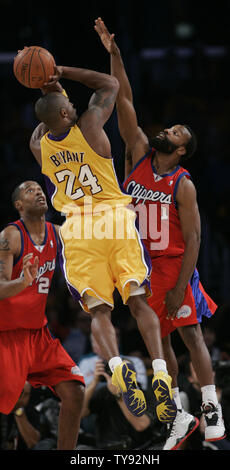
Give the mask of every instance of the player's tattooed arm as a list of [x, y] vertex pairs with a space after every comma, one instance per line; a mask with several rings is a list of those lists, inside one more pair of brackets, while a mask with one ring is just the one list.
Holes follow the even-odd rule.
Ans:
[[[4, 259], [2, 259], [1, 258], [1, 253], [8, 252], [10, 251], [9, 240], [5, 237], [1, 237], [0, 240], [0, 279], [4, 279], [7, 280], [6, 269], [6, 263]], [[4, 258], [4, 256], [2, 257]]]
[[[34, 265], [30, 264], [31, 255], [23, 258], [23, 268], [27, 274], [23, 277], [20, 277], [16, 279], [11, 279], [12, 275], [13, 265], [14, 259], [18, 257], [20, 253], [21, 247], [21, 239], [20, 234], [16, 227], [12, 226], [8, 226], [2, 231], [0, 235], [0, 299], [2, 299], [13, 296], [19, 293], [28, 286], [32, 279], [27, 273], [28, 269], [31, 270], [31, 265], [34, 270]], [[36, 265], [35, 270], [36, 272]]]
[[100, 89], [94, 93], [91, 99], [89, 104], [89, 108], [94, 106], [102, 109], [110, 107], [111, 105], [113, 106], [115, 102], [117, 93], [116, 90], [109, 91], [107, 90]]
[[1, 232], [0, 237], [0, 280], [4, 279], [8, 281], [11, 277], [12, 270], [11, 267], [11, 263], [13, 264], [14, 253], [11, 247], [11, 243], [15, 242], [10, 240], [10, 231], [8, 227]]
[[110, 75], [92, 70], [80, 68], [63, 66], [58, 66], [56, 70], [60, 72], [53, 76], [53, 80], [49, 84], [55, 83], [55, 80], [59, 80], [59, 78], [63, 78], [76, 81], [95, 91], [89, 103], [88, 109], [81, 117], [81, 122], [84, 115], [87, 115], [87, 119], [90, 119], [89, 110], [92, 111], [92, 108], [99, 113], [99, 120], [95, 114], [95, 120], [94, 125], [99, 121], [98, 125], [100, 126], [105, 124], [112, 112], [116, 99], [119, 88], [118, 80]]
[[7, 281], [7, 278], [5, 276], [5, 263], [6, 265], [5, 261], [1, 260], [0, 261], [0, 279], [4, 279], [4, 277]]
[[111, 85], [111, 88], [103, 89], [96, 90], [92, 96], [89, 102], [88, 109], [88, 120], [91, 114], [93, 118], [93, 113], [95, 113], [95, 120], [99, 120], [100, 125], [104, 125], [104, 124], [109, 118], [113, 110], [115, 104], [117, 93], [117, 88], [115, 85], [114, 89]]
[[111, 158], [111, 146], [108, 138], [103, 128], [105, 123], [108, 121], [113, 111], [119, 86], [118, 82], [115, 78], [105, 74], [97, 73], [92, 73], [95, 79], [94, 80], [95, 90], [89, 102], [87, 110], [83, 113], [77, 122], [77, 124], [88, 143], [96, 153], [105, 158]]
[[10, 247], [9, 249], [9, 240], [6, 238], [2, 238], [4, 239], [0, 239], [0, 251], [9, 251]]

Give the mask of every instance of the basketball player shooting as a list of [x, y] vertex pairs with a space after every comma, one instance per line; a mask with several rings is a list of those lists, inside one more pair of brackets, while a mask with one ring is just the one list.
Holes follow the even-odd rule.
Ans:
[[[145, 412], [146, 402], [143, 392], [137, 387], [136, 374], [131, 363], [122, 362], [119, 353], [115, 330], [111, 321], [111, 311], [113, 307], [113, 293], [116, 286], [125, 304], [127, 303], [136, 321], [153, 363], [154, 376], [153, 387], [157, 415], [160, 421], [170, 422], [175, 418], [176, 406], [172, 396], [171, 383], [164, 360], [158, 318], [146, 302], [146, 296], [149, 292], [149, 259], [135, 227], [135, 213], [127, 208], [132, 198], [120, 189], [114, 169], [110, 143], [103, 127], [112, 113], [119, 88], [117, 79], [109, 75], [90, 70], [74, 67], [60, 66], [55, 68], [55, 74], [46, 86], [46, 92], [51, 86], [51, 92], [47, 93], [36, 102], [35, 109], [37, 117], [41, 122], [31, 136], [30, 147], [45, 176], [48, 190], [54, 209], [66, 214], [66, 220], [60, 230], [62, 268], [69, 290], [73, 296], [92, 317], [92, 331], [112, 371], [112, 382], [122, 392], [124, 400], [129, 410], [136, 416], [140, 416]], [[53, 92], [53, 88], [62, 78], [78, 82], [94, 91], [90, 99], [87, 109], [81, 116], [77, 116], [76, 110], [64, 92]], [[100, 228], [106, 220], [109, 220], [109, 228], [114, 230], [112, 236], [101, 236]], [[116, 239], [116, 233], [124, 223], [124, 232], [122, 237]], [[91, 227], [90, 235], [84, 231]]]
[[[162, 214], [168, 218], [169, 242], [163, 250], [158, 247], [150, 248], [153, 242], [150, 230], [143, 240], [150, 254], [152, 266], [151, 284], [152, 294], [147, 301], [159, 317], [163, 342], [164, 354], [172, 381], [174, 395], [178, 410], [175, 420], [170, 426], [164, 450], [170, 450], [178, 448], [197, 426], [197, 419], [182, 410], [177, 382], [178, 368], [177, 361], [170, 340], [170, 333], [176, 329], [190, 352], [192, 363], [202, 390], [202, 408], [205, 419], [205, 439], [209, 441], [221, 439], [225, 436], [225, 429], [223, 424], [221, 406], [218, 402], [210, 356], [202, 335], [200, 325], [203, 316], [211, 317], [217, 306], [204, 290], [201, 284], [196, 266], [200, 242], [200, 217], [196, 197], [196, 191], [189, 172], [181, 166], [182, 162], [191, 157], [196, 149], [196, 138], [190, 126], [178, 124], [163, 130], [150, 141], [138, 124], [133, 102], [132, 92], [119, 49], [114, 39], [114, 34], [110, 35], [103, 21], [99, 17], [95, 23], [95, 28], [106, 50], [110, 53], [111, 67], [111, 74], [118, 79], [120, 86], [116, 101], [119, 129], [126, 146], [126, 179], [123, 186], [132, 197], [134, 206], [143, 205], [147, 208], [147, 217], [150, 221], [150, 211], [153, 204], [157, 206], [157, 218], [162, 221]], [[144, 189], [142, 195], [135, 190], [138, 186]]]

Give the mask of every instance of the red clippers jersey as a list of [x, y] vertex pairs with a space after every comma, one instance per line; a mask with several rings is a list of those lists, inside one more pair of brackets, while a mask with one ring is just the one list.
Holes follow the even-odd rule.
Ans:
[[123, 184], [126, 191], [134, 198], [132, 203], [137, 214], [139, 225], [139, 229], [144, 243], [150, 254], [151, 258], [155, 258], [163, 255], [172, 256], [178, 256], [184, 253], [185, 244], [183, 239], [177, 207], [176, 200], [176, 195], [179, 181], [184, 176], [190, 178], [189, 172], [179, 165], [170, 173], [163, 175], [158, 175], [153, 165], [154, 148], [147, 154], [137, 163], [128, 177]]
[[0, 330], [11, 330], [20, 328], [33, 329], [38, 329], [44, 326], [47, 322], [45, 311], [48, 294], [56, 263], [57, 249], [58, 242], [54, 226], [50, 223], [46, 221], [45, 232], [45, 238], [43, 244], [37, 247], [32, 240], [22, 219], [10, 224], [17, 227], [21, 235], [21, 250], [19, 258], [15, 260], [11, 280], [18, 278], [23, 275], [23, 258], [27, 253], [32, 253], [39, 258], [38, 276], [33, 283], [17, 295], [0, 300]]

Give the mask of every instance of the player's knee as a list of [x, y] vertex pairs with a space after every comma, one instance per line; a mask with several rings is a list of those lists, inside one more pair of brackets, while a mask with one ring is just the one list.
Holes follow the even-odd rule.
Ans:
[[96, 334], [99, 328], [99, 331], [102, 327], [102, 325], [107, 325], [111, 323], [111, 309], [108, 305], [104, 304], [95, 307], [89, 310], [92, 318], [91, 327], [91, 331]]
[[90, 313], [93, 317], [97, 316], [106, 315], [110, 316], [111, 312], [111, 307], [105, 304], [101, 304], [96, 306], [90, 309]]
[[140, 315], [143, 310], [143, 306], [144, 307], [147, 305], [145, 295], [135, 295], [131, 296], [130, 296], [127, 302], [129, 308], [133, 316], [136, 317]]
[[82, 407], [84, 398], [85, 390], [85, 389], [84, 385], [79, 382], [75, 381], [65, 381], [67, 382], [63, 382], [54, 388], [63, 405], [67, 406], [66, 405], [71, 408], [77, 408]]
[[151, 318], [151, 323], [155, 322], [157, 327], [159, 320], [156, 314], [148, 304], [145, 295], [136, 295], [134, 296], [130, 296], [127, 303], [129, 307], [131, 313], [133, 317], [137, 320], [143, 317], [147, 318]]
[[183, 326], [178, 329], [181, 336], [188, 349], [193, 349], [201, 348], [204, 343], [203, 334], [202, 336], [201, 330], [199, 325], [185, 325], [187, 326]]

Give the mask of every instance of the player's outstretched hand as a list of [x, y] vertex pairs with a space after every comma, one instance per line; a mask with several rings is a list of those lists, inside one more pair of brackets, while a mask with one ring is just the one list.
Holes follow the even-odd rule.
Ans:
[[118, 49], [116, 44], [114, 40], [114, 34], [110, 34], [102, 19], [99, 16], [99, 18], [95, 20], [94, 30], [95, 28], [95, 30], [98, 34], [104, 46], [109, 53], [112, 54], [116, 53], [117, 49]]
[[24, 281], [25, 287], [26, 287], [31, 284], [36, 277], [38, 272], [38, 267], [39, 261], [37, 255], [34, 259], [34, 261], [32, 264], [31, 261], [30, 261], [34, 254], [30, 253], [26, 255], [25, 255], [23, 259], [23, 265]]

